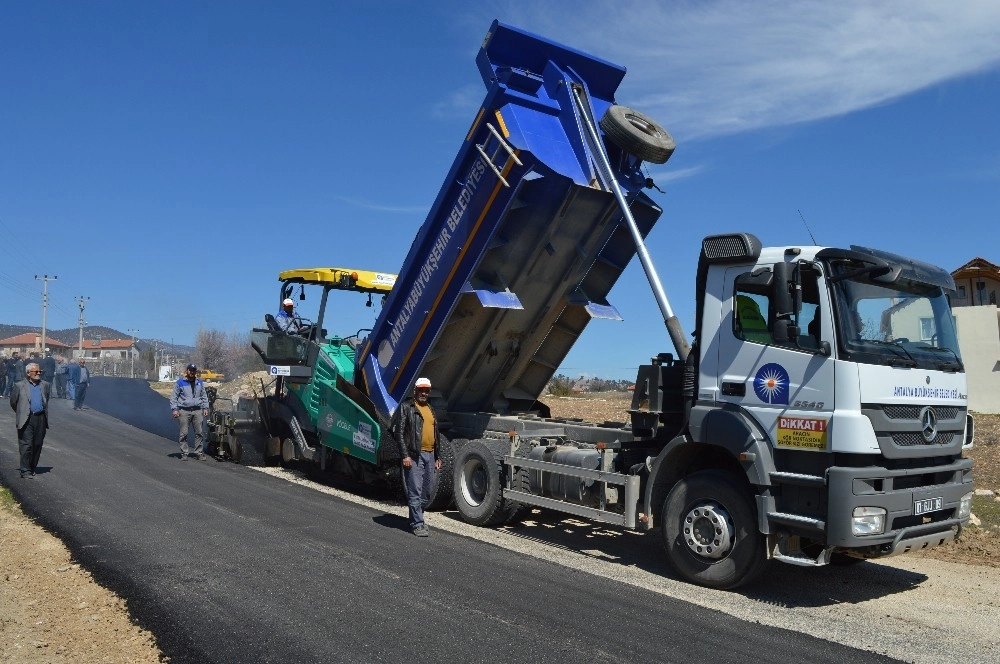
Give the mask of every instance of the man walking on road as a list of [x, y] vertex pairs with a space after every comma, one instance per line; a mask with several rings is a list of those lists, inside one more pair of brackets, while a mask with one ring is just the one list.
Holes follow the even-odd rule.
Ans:
[[64, 357], [60, 357], [56, 368], [54, 385], [56, 389], [57, 398], [62, 399], [68, 398], [67, 387], [69, 374], [68, 363]]
[[44, 358], [39, 362], [42, 372], [42, 380], [49, 383], [51, 387], [53, 383], [57, 366], [56, 359], [52, 356], [51, 352], [47, 352]]
[[188, 364], [184, 376], [177, 380], [170, 401], [172, 416], [179, 420], [179, 429], [180, 459], [184, 460], [188, 457], [189, 451], [188, 441], [189, 435], [189, 426], [193, 424], [195, 441], [193, 456], [200, 460], [204, 458], [203, 450], [204, 432], [204, 418], [209, 414], [209, 402], [203, 382], [197, 377], [198, 367], [194, 364]]
[[8, 371], [7, 382], [5, 388], [5, 396], [9, 397], [12, 390], [13, 385], [17, 382], [25, 379], [25, 370], [24, 363], [19, 356], [19, 351], [14, 351], [11, 358], [8, 361]]
[[73, 361], [69, 361], [67, 365], [67, 399], [73, 400], [75, 403], [75, 385], [79, 375], [79, 365]]
[[20, 461], [20, 478], [29, 479], [34, 477], [48, 424], [47, 417], [47, 407], [50, 394], [50, 384], [41, 379], [41, 371], [37, 363], [29, 363], [26, 367], [26, 379], [15, 384], [10, 393], [10, 404], [15, 413], [16, 426], [18, 434]]
[[423, 512], [429, 501], [435, 472], [440, 470], [442, 463], [438, 455], [440, 439], [436, 418], [432, 408], [428, 402], [432, 384], [429, 379], [422, 377], [415, 382], [414, 400], [401, 403], [394, 415], [390, 428], [399, 446], [407, 494], [411, 530], [416, 536], [427, 537], [429, 532], [424, 521]]
[[79, 411], [88, 409], [83, 405], [90, 380], [89, 369], [85, 366], [85, 361], [81, 356], [78, 360], [79, 369], [73, 375], [75, 376], [73, 389], [74, 391], [74, 410]]

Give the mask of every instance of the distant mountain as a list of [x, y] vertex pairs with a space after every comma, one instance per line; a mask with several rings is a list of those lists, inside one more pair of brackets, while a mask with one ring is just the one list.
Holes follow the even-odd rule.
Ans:
[[[84, 340], [107, 339], [132, 339], [130, 334], [104, 326], [85, 326], [83, 330]], [[141, 352], [153, 347], [155, 342], [156, 348], [165, 350], [169, 353], [180, 355], [188, 355], [194, 352], [194, 348], [190, 346], [170, 344], [159, 340], [141, 339], [137, 343]], [[75, 348], [79, 341], [79, 327], [60, 330], [46, 330], [46, 339], [55, 339], [62, 343]], [[0, 323], [0, 340], [25, 333], [41, 333], [41, 327], [4, 324]]]

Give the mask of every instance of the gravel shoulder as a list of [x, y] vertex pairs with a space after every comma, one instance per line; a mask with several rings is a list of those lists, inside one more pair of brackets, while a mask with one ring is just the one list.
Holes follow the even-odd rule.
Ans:
[[[723, 610], [752, 622], [777, 625], [898, 657], [908, 643], [925, 645], [924, 651], [907, 658], [913, 661], [1000, 662], [1000, 624], [995, 620], [1000, 603], [994, 590], [1000, 586], [1000, 534], [988, 528], [968, 528], [958, 543], [876, 563], [865, 563], [849, 570], [801, 570], [789, 567], [786, 574], [809, 584], [809, 575], [839, 575], [843, 588], [821, 604], [789, 592], [788, 582], [772, 595], [765, 584], [747, 593], [717, 593], [649, 573], [641, 564], [604, 565], [602, 574], [690, 602]], [[66, 546], [25, 516], [5, 491], [0, 491], [0, 661], [9, 663], [76, 662], [165, 662], [152, 634], [132, 623], [126, 602], [98, 584], [72, 560]], [[430, 525], [572, 567], [615, 555], [613, 540], [632, 536], [569, 520], [543, 516], [526, 526], [529, 531], [474, 529], [446, 513], [430, 515]], [[977, 487], [1000, 490], [1000, 417], [977, 418], [977, 445], [970, 454], [975, 460]], [[553, 416], [600, 421], [625, 419], [626, 395], [591, 395], [587, 398], [549, 399]], [[540, 541], [529, 532], [532, 528], [593, 530], [594, 550], [577, 551]], [[377, 501], [372, 506], [387, 511], [406, 509]], [[295, 474], [273, 468], [291, 481], [305, 481]]]

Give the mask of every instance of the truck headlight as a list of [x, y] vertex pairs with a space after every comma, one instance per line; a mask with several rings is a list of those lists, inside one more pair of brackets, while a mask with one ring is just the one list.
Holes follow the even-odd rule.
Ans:
[[972, 492], [966, 494], [961, 498], [958, 513], [958, 519], [965, 519], [969, 518], [971, 514], [971, 510], [973, 494]]
[[885, 529], [886, 511], [884, 508], [871, 507], [857, 507], [853, 510], [852, 523], [852, 534], [856, 536], [874, 535], [883, 533]]

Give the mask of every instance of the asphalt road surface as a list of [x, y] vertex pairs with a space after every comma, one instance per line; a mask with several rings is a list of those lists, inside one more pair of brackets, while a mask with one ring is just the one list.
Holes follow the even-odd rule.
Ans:
[[[0, 401], [0, 480], [12, 490], [26, 512], [65, 542], [76, 559], [101, 583], [125, 598], [137, 622], [153, 633], [171, 662], [693, 662], [869, 662], [894, 661], [876, 654], [795, 631], [762, 624], [594, 573], [595, 569], [576, 569], [497, 544], [490, 529], [468, 529], [472, 537], [436, 527], [428, 539], [412, 537], [399, 506], [380, 507], [378, 500], [349, 501], [296, 481], [214, 460], [180, 462], [167, 403], [141, 380], [95, 378], [88, 394], [88, 411], [74, 412], [69, 401], [52, 400], [49, 431], [35, 480], [18, 479], [13, 413]], [[585, 543], [559, 527], [552, 534], [522, 539], [522, 544], [573, 548]], [[589, 565], [622, 565], [594, 557]], [[659, 563], [640, 559], [638, 564], [656, 567]]]

